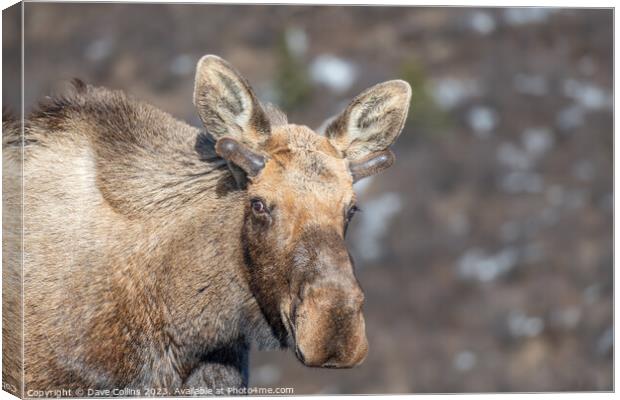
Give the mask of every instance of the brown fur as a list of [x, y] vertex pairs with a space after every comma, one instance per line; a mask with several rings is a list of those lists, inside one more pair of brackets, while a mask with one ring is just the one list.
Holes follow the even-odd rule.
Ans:
[[20, 395], [22, 390], [22, 369], [23, 365], [22, 350], [22, 276], [21, 272], [22, 258], [22, 217], [21, 198], [22, 188], [21, 123], [7, 110], [3, 110], [3, 189], [2, 193], [3, 207], [3, 217], [2, 221], [3, 235], [2, 252], [3, 256], [2, 281], [2, 291], [3, 295], [2, 308], [3, 366], [2, 371], [3, 389], [15, 395]]
[[[224, 61], [211, 55], [199, 61], [194, 100], [207, 132], [193, 128], [156, 109], [117, 92], [76, 83], [74, 92], [44, 103], [26, 120], [24, 158], [24, 308], [25, 388], [31, 390], [86, 388], [97, 389], [158, 387], [170, 390], [186, 387], [236, 387], [247, 385], [247, 351], [252, 341], [263, 347], [294, 347], [300, 359], [311, 366], [349, 367], [360, 363], [367, 351], [361, 307], [363, 298], [342, 238], [354, 197], [347, 147], [358, 141], [321, 137], [306, 127], [288, 124], [280, 110], [259, 103], [248, 84]], [[17, 288], [20, 278], [20, 219], [3, 220], [8, 277]], [[19, 129], [7, 122], [4, 137], [4, 171], [20, 171]], [[21, 176], [5, 174], [4, 215], [20, 215]], [[389, 141], [376, 133], [369, 135], [383, 144], [361, 146], [354, 154], [373, 158], [359, 149], [378, 150], [386, 142], [392, 143], [403, 125], [393, 124], [393, 109], [385, 125]], [[216, 142], [226, 137], [247, 149], [223, 158], [216, 151]], [[10, 303], [4, 311], [6, 327], [19, 327], [19, 304]], [[239, 160], [251, 154], [264, 157], [266, 165], [255, 174], [247, 174], [250, 165]], [[16, 350], [5, 365], [18, 372], [21, 361]], [[374, 129], [381, 123], [381, 113], [364, 103], [373, 116]], [[270, 211], [258, 214], [253, 207], [258, 198]], [[390, 99], [383, 84], [380, 95], [392, 104], [398, 100]], [[400, 119], [405, 119], [408, 101], [400, 105]], [[403, 84], [396, 82], [396, 98]], [[8, 342], [14, 351], [19, 341]]]

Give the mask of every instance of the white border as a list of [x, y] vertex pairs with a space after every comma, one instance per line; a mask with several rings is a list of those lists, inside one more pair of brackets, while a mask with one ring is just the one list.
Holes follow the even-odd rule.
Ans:
[[[135, 0], [127, 2], [115, 1], [106, 1], [104, 2], [135, 3], [192, 3], [215, 4], [271, 4], [344, 5], [395, 6], [454, 6], [477, 7], [521, 7], [525, 6], [538, 7], [587, 8], [614, 8], [616, 3], [612, 1], [591, 0], [587, 2], [579, 1], [551, 1], [547, 0], [531, 1], [518, 1], [509, 0], [499, 3], [495, 1], [473, 1], [469, 2], [445, 0], [441, 1], [406, 1], [402, 0], [376, 1], [368, 1], [364, 2], [347, 0], [331, 1], [318, 0], [312, 2], [296, 0], [287, 0], [283, 1], [271, 0], [216, 1], [177, 1], [155, 0], [146, 1]], [[615, 139], [616, 125], [616, 110], [615, 95], [618, 84], [615, 75], [617, 63], [618, 45], [618, 34], [615, 28], [615, 9], [614, 10], [614, 142], [614, 240], [614, 381], [614, 389], [619, 376], [615, 363], [617, 353], [618, 333], [615, 327], [615, 323], [618, 319], [619, 311], [616, 305], [615, 288], [618, 287], [619, 279], [616, 273], [616, 265], [615, 250], [619, 248], [616, 230], [619, 220], [615, 210], [619, 203], [618, 199], [615, 195], [615, 188], [618, 187], [619, 179], [615, 157], [620, 147]], [[523, 394], [456, 394], [461, 399], [505, 399], [509, 400], [527, 398], [562, 399], [583, 399], [616, 398], [615, 393], [595, 393], [591, 392], [577, 393], [561, 392], [563, 393], [537, 393], [533, 395]], [[413, 397], [420, 399], [435, 399], [439, 396], [449, 396], [447, 395], [383, 395], [375, 397], [397, 399]], [[12, 0], [0, 0], [0, 4], [3, 10], [17, 2]], [[272, 397], [280, 399], [291, 399], [303, 397], [322, 398], [327, 398], [335, 396], [300, 396], [288, 397]], [[12, 399], [17, 398], [1, 390], [0, 399]], [[63, 2], [90, 3], [99, 3], [104, 1], [73, 1], [69, 0]], [[348, 398], [362, 398], [367, 397], [354, 395]], [[0, 77], [2, 71], [0, 54]], [[0, 38], [1, 36], [1, 19], [0, 21]], [[31, 3], [37, 0], [26, 0]], [[232, 397], [242, 399], [248, 397]]]

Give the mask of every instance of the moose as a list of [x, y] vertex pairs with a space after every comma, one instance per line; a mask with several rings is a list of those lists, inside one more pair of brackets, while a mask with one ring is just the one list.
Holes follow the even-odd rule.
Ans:
[[[348, 225], [357, 209], [353, 183], [390, 167], [395, 159], [390, 147], [404, 128], [412, 90], [402, 79], [380, 83], [359, 94], [340, 114], [328, 120], [320, 132], [288, 122], [285, 114], [272, 104], [260, 102], [246, 80], [226, 60], [207, 54], [197, 63], [193, 101], [204, 127], [194, 128], [155, 108], [119, 92], [74, 81], [72, 89], [42, 101], [23, 122], [8, 118], [3, 121], [3, 154], [5, 173], [5, 264], [6, 300], [4, 339], [7, 346], [14, 346], [4, 361], [5, 380], [20, 384], [23, 375], [25, 390], [88, 390], [158, 388], [157, 394], [177, 395], [182, 388], [242, 388], [248, 386], [248, 355], [251, 344], [263, 349], [291, 348], [304, 366], [348, 369], [360, 364], [369, 352], [362, 309], [364, 297], [344, 240]], [[23, 361], [21, 355], [21, 304], [23, 308]]]

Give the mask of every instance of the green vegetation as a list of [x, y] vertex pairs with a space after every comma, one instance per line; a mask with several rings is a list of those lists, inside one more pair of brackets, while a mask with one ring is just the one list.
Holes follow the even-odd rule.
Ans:
[[278, 45], [276, 49], [277, 68], [274, 87], [279, 105], [287, 112], [295, 110], [306, 104], [310, 98], [312, 90], [312, 86], [310, 82], [308, 71], [304, 62], [289, 49], [284, 31], [280, 36]]
[[400, 76], [410, 84], [412, 88], [412, 97], [407, 122], [410, 127], [420, 133], [431, 135], [439, 134], [446, 131], [453, 125], [449, 115], [438, 107], [429, 92], [429, 83], [426, 72], [417, 60], [410, 58], [404, 62], [401, 66]]

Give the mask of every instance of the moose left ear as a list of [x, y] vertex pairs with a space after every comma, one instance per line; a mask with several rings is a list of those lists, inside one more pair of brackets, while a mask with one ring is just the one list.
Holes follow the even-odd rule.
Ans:
[[350, 161], [359, 160], [368, 157], [373, 153], [385, 150], [396, 140], [402, 130], [407, 116], [411, 95], [411, 88], [407, 82], [400, 80], [393, 80], [376, 85], [368, 89], [356, 97], [341, 114], [331, 121], [325, 130], [325, 135], [336, 148]]
[[249, 84], [229, 63], [219, 57], [212, 55], [207, 55], [200, 59], [197, 66], [193, 99], [194, 104], [207, 131], [217, 139], [227, 136], [252, 146], [258, 146], [270, 135], [270, 123], [261, 105]]

